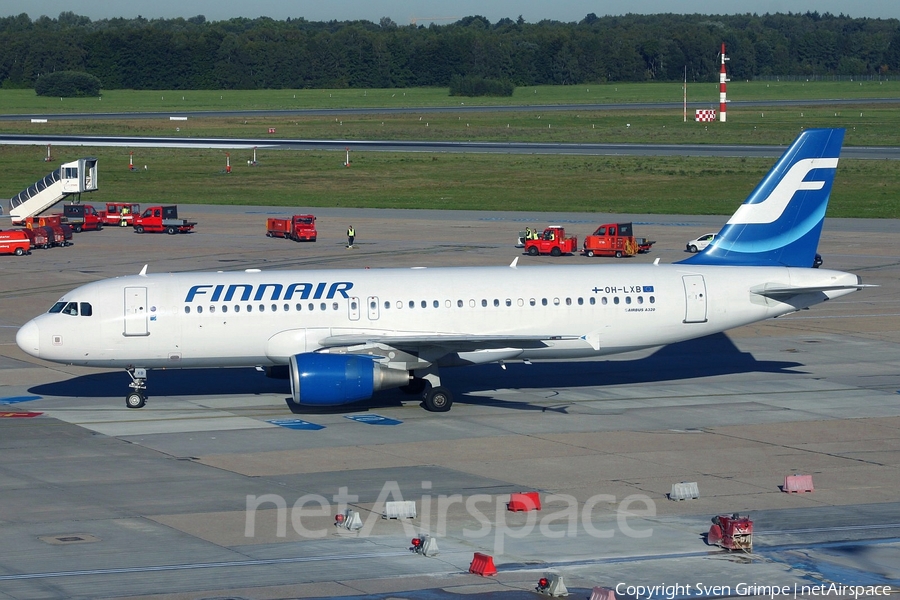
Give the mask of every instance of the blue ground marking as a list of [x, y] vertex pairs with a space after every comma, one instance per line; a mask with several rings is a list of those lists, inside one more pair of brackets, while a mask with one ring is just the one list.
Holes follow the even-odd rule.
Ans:
[[15, 397], [10, 397], [0, 398], [0, 405], [6, 405], [15, 404], [41, 399], [43, 398], [40, 396], [17, 396]]
[[299, 419], [275, 419], [269, 420], [267, 422], [275, 425], [295, 430], [320, 430], [325, 428], [325, 426], [309, 422]]
[[364, 415], [345, 415], [345, 418], [362, 423], [376, 425], [397, 425], [402, 423], [402, 421], [389, 418], [374, 414], [368, 414]]

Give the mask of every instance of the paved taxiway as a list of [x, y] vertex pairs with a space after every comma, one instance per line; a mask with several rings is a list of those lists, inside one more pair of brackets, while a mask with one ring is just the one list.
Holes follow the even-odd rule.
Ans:
[[[517, 230], [559, 221], [581, 237], [606, 220], [634, 220], [638, 234], [658, 240], [651, 253], [628, 260], [672, 262], [684, 257], [684, 241], [719, 227], [725, 218], [316, 209], [321, 238], [314, 245], [269, 239], [262, 234], [266, 215], [294, 212], [281, 209], [181, 205], [181, 213], [200, 222], [191, 236], [139, 235], [115, 228], [77, 234], [74, 247], [35, 251], [28, 257], [0, 257], [0, 413], [41, 412], [36, 418], [0, 418], [0, 598], [279, 598], [327, 596], [524, 598], [548, 570], [563, 574], [572, 596], [587, 596], [591, 587], [648, 584], [729, 586], [731, 594], [744, 595], [739, 585], [900, 584], [900, 244], [897, 221], [827, 220], [820, 248], [826, 267], [850, 271], [879, 286], [793, 315], [706, 339], [613, 359], [482, 366], [442, 372], [457, 400], [450, 414], [430, 414], [398, 392], [383, 393], [366, 405], [291, 415], [286, 406], [287, 384], [248, 369], [151, 372], [148, 407], [137, 412], [124, 408], [125, 373], [52, 365], [23, 355], [14, 344], [15, 329], [73, 287], [95, 279], [138, 272], [146, 262], [151, 271], [506, 264], [609, 262], [615, 259], [529, 257], [512, 247]], [[757, 531], [753, 555], [727, 555], [703, 542], [712, 514], [739, 512], [752, 515]], [[405, 522], [377, 518], [377, 501], [391, 491], [417, 503], [419, 518]], [[365, 536], [332, 527], [342, 492], [363, 517]], [[541, 490], [545, 507], [538, 513], [506, 513], [507, 494]], [[437, 535], [441, 554], [430, 559], [407, 552], [411, 536], [425, 529]], [[812, 474], [816, 492], [790, 496], [778, 490], [785, 474]], [[500, 574], [488, 579], [466, 573], [475, 551], [492, 554]], [[677, 503], [665, 498], [673, 482], [698, 482], [701, 498]], [[274, 504], [265, 504], [248, 520], [248, 496], [285, 501], [283, 533]], [[270, 421], [299, 419], [320, 429], [289, 429]], [[350, 223], [357, 231], [357, 249], [347, 250], [343, 234]], [[373, 414], [401, 423], [374, 425]]]

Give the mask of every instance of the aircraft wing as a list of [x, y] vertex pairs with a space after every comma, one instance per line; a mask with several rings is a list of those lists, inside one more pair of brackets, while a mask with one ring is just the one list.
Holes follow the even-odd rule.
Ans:
[[415, 351], [425, 348], [442, 348], [450, 352], [483, 350], [505, 348], [539, 348], [548, 346], [547, 341], [581, 339], [581, 336], [538, 335], [538, 336], [494, 335], [488, 336], [426, 333], [419, 335], [350, 334], [330, 336], [319, 341], [320, 345], [327, 348], [382, 345], [406, 351]]

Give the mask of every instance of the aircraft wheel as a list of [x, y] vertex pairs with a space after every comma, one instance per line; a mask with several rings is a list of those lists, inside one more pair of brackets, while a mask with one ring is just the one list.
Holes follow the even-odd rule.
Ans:
[[531, 246], [528, 250], [528, 254], [532, 256], [537, 256], [539, 253], [537, 246]]
[[418, 378], [411, 379], [409, 384], [402, 386], [399, 388], [403, 393], [408, 394], [422, 394], [425, 390], [427, 383], [426, 379]]
[[555, 247], [551, 249], [550, 254], [552, 256], [557, 257], [561, 255], [561, 250], [557, 247]]
[[133, 409], [138, 409], [144, 407], [146, 403], [146, 398], [141, 392], [136, 391], [129, 393], [126, 397], [126, 407]]
[[135, 230], [135, 232], [140, 234], [144, 233], [144, 227], [139, 225], [134, 228]]
[[446, 412], [450, 410], [453, 400], [452, 394], [446, 388], [440, 387], [430, 389], [425, 395], [424, 402], [426, 410], [433, 412]]

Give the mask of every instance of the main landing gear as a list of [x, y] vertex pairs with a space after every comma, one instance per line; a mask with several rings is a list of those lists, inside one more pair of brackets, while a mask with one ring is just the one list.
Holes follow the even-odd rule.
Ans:
[[[450, 410], [453, 402], [453, 394], [446, 388], [441, 386], [440, 378], [435, 367], [424, 371], [410, 372], [413, 376], [408, 385], [399, 388], [405, 393], [417, 395], [421, 395], [425, 409], [431, 412], [446, 412]], [[416, 376], [416, 373], [421, 373], [421, 376]]]
[[147, 399], [146, 393], [147, 370], [144, 368], [138, 368], [130, 366], [125, 369], [133, 381], [128, 385], [134, 390], [127, 394], [125, 399], [126, 407], [132, 409], [138, 409], [144, 407]]

